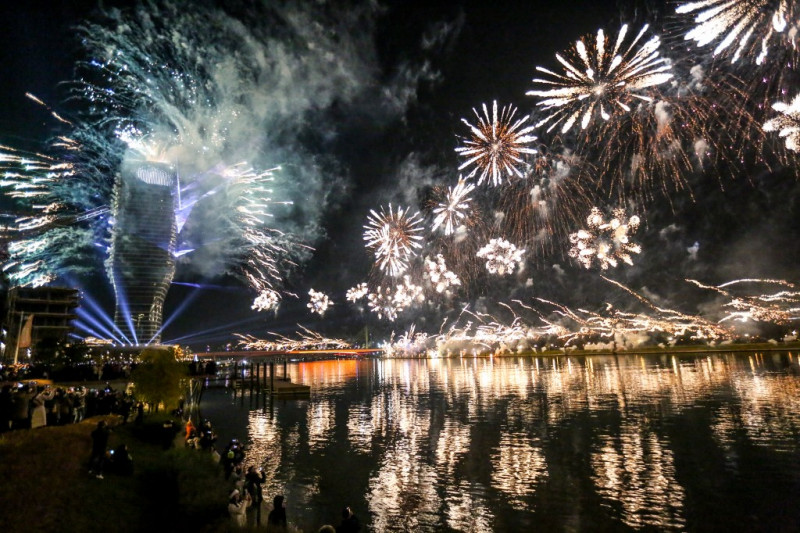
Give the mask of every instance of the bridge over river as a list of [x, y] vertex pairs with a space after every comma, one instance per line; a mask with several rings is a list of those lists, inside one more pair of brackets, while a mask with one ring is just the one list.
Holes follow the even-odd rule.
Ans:
[[245, 359], [257, 360], [261, 362], [295, 360], [316, 360], [342, 358], [356, 358], [383, 355], [383, 349], [325, 349], [315, 350], [240, 350], [197, 352], [193, 354], [197, 359], [207, 360], [211, 359], [215, 360], [226, 359], [240, 360]]

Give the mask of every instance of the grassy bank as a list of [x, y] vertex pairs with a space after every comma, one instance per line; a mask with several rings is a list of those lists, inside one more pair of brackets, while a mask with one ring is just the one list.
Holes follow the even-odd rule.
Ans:
[[[141, 427], [118, 424], [118, 416], [96, 417], [78, 424], [10, 432], [0, 435], [0, 530], [7, 533], [37, 531], [135, 532], [144, 531], [226, 531], [229, 523], [226, 509], [228, 486], [218, 465], [213, 462], [210, 455], [183, 448], [179, 436], [177, 448], [164, 450], [158, 438], [160, 426], [167, 415], [150, 415]], [[107, 474], [103, 480], [88, 475], [87, 464], [91, 449], [91, 432], [102, 417], [113, 426], [108, 447], [127, 444], [134, 460], [134, 475], [129, 477]]]

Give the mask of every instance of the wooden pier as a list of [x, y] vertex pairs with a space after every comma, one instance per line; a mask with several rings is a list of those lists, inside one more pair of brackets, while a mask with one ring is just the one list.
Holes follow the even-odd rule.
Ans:
[[241, 389], [249, 388], [251, 393], [255, 392], [279, 396], [301, 396], [310, 394], [310, 386], [301, 384], [292, 383], [288, 375], [287, 366], [288, 361], [285, 357], [282, 361], [283, 365], [283, 376], [276, 376], [276, 360], [244, 363], [234, 362], [233, 370], [229, 377], [234, 387]]

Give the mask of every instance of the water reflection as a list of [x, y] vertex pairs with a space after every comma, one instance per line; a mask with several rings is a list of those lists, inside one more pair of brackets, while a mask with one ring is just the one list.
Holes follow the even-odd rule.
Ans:
[[[289, 514], [301, 529], [314, 532], [322, 523], [337, 523], [340, 507], [350, 504], [368, 528], [378, 531], [439, 530], [470, 531], [548, 529], [563, 530], [641, 528], [673, 529], [746, 528], [776, 529], [800, 523], [795, 487], [800, 483], [800, 380], [796, 355], [783, 353], [773, 355], [633, 356], [336, 361], [294, 364], [287, 367], [291, 380], [312, 386], [310, 400], [273, 401], [247, 411], [248, 462], [265, 466], [268, 491], [287, 493]], [[236, 420], [246, 403], [221, 392], [209, 391], [203, 412]]]

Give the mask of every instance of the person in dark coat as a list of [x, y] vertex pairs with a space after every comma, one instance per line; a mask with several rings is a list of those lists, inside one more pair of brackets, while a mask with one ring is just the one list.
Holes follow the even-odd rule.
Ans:
[[12, 418], [13, 398], [12, 400], [11, 385], [4, 385], [0, 394], [0, 432], [8, 431], [10, 429], [10, 425]]
[[90, 460], [90, 474], [95, 474], [97, 478], [102, 479], [103, 469], [110, 431], [105, 421], [101, 420], [91, 434], [92, 442], [92, 450]]
[[273, 510], [268, 514], [267, 527], [268, 531], [283, 532], [287, 531], [287, 521], [284, 498], [284, 495], [276, 495], [273, 500]]
[[349, 507], [345, 507], [342, 512], [342, 521], [340, 525], [336, 529], [337, 533], [354, 533], [360, 531], [360, 524], [356, 516]]

